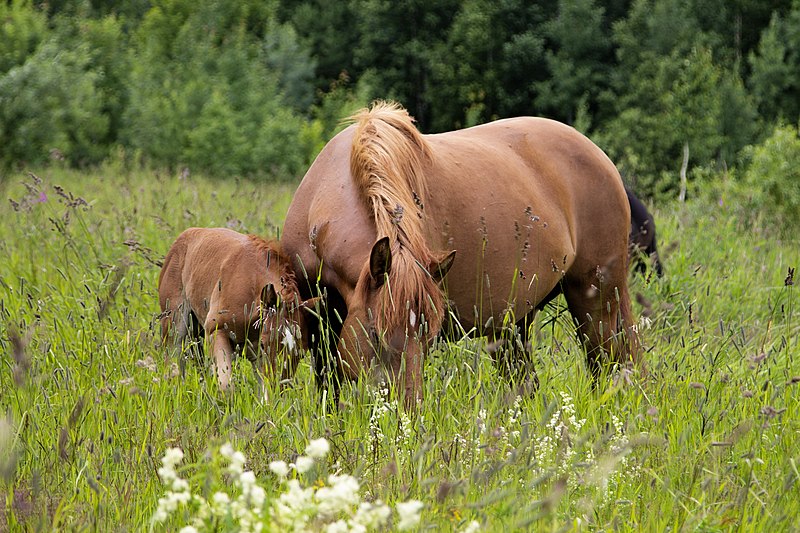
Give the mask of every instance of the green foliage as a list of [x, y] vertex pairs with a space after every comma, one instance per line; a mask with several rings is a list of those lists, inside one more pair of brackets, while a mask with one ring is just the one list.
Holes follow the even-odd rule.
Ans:
[[769, 120], [782, 119], [793, 122], [800, 118], [800, 82], [796, 73], [800, 70], [800, 0], [794, 0], [792, 9], [786, 17], [781, 17], [776, 13], [763, 33], [756, 52], [750, 54], [749, 59], [752, 70], [750, 85], [760, 110], [765, 118]]
[[471, 0], [463, 3], [455, 15], [445, 41], [434, 50], [433, 69], [433, 81], [427, 93], [436, 105], [430, 121], [430, 130], [441, 131], [474, 125], [503, 117], [524, 114], [530, 107], [535, 95], [534, 84], [546, 76], [544, 65], [544, 38], [540, 27], [546, 20], [549, 6], [555, 8], [556, 2], [547, 2], [548, 6], [521, 1], [495, 2], [484, 0]]
[[12, 0], [0, 3], [0, 74], [5, 73], [12, 68], [23, 64], [27, 57], [33, 52], [44, 37], [47, 23], [46, 16], [41, 11], [34, 8], [30, 0]]
[[607, 149], [622, 171], [636, 181], [637, 189], [649, 196], [674, 193], [678, 186], [684, 143], [689, 145], [690, 161], [704, 165], [711, 163], [718, 154], [723, 144], [721, 119], [722, 103], [718, 89], [725, 74], [713, 62], [710, 51], [705, 49], [693, 49], [685, 56], [677, 51], [668, 57], [645, 55], [649, 60], [642, 62], [636, 70], [628, 96], [620, 102], [620, 112], [597, 137], [599, 144]]
[[[0, 126], [0, 165], [6, 167], [45, 162], [52, 148], [74, 166], [93, 164], [113, 154], [134, 165], [192, 169], [216, 174], [273, 177], [299, 176], [353, 108], [377, 98], [398, 100], [411, 112], [423, 132], [448, 131], [510, 116], [543, 115], [572, 124], [599, 141], [646, 197], [673, 196], [684, 144], [689, 143], [689, 177], [703, 175], [699, 169], [735, 166], [743, 146], [752, 145], [780, 120], [793, 124], [800, 115], [800, 0], [778, 0], [767, 3], [750, 0], [539, 0], [448, 0], [444, 2], [365, 0], [232, 0], [121, 0], [53, 0], [40, 5], [27, 0], [11, 0], [0, 5], [0, 83], [7, 89]], [[66, 63], [43, 73], [45, 57], [63, 49]], [[63, 116], [49, 132], [41, 117], [51, 114]], [[65, 88], [76, 82], [75, 95]]]
[[744, 174], [744, 180], [751, 194], [750, 201], [760, 208], [769, 222], [779, 227], [783, 227], [786, 233], [793, 232], [800, 228], [800, 138], [797, 126], [777, 126], [770, 136], [760, 144], [749, 147], [746, 154], [750, 162]]
[[358, 16], [355, 28], [359, 37], [353, 56], [353, 63], [361, 72], [374, 74], [372, 87], [375, 92], [372, 96], [376, 98], [395, 99], [404, 102], [412, 115], [422, 124], [428, 124], [432, 113], [432, 100], [426, 97], [426, 90], [435, 83], [432, 77], [432, 55], [434, 48], [442, 41], [438, 30], [446, 26], [459, 4], [458, 0], [446, 0], [435, 2], [424, 0], [400, 0], [389, 2], [382, 0], [358, 0], [356, 4]]
[[0, 162], [6, 166], [22, 162], [37, 164], [52, 158], [80, 165], [97, 162], [106, 155], [102, 145], [109, 128], [108, 117], [102, 113], [103, 99], [100, 87], [100, 73], [91, 70], [91, 49], [85, 44], [65, 49], [57, 39], [50, 39], [40, 45], [36, 52], [27, 59], [24, 64], [13, 68], [0, 77], [0, 145], [2, 149]]
[[[561, 0], [557, 17], [548, 22], [546, 33], [553, 43], [554, 50], [548, 50], [544, 55], [550, 76], [538, 84], [537, 106], [544, 112], [570, 123], [574, 123], [578, 109], [588, 101], [596, 102], [600, 93], [607, 89], [609, 76], [608, 57], [611, 50], [611, 42], [604, 28], [604, 9], [595, 5], [595, 0]], [[566, 116], [561, 116], [565, 111], [569, 111]]]
[[[135, 52], [144, 60], [136, 61], [132, 71], [130, 104], [126, 112], [123, 139], [145, 162], [173, 167], [186, 166], [224, 176], [234, 174], [292, 176], [301, 173], [313, 155], [299, 141], [304, 122], [287, 104], [292, 101], [299, 106], [303, 105], [302, 95], [309, 92], [311, 62], [287, 62], [287, 54], [299, 53], [299, 47], [290, 28], [270, 25], [260, 29], [267, 37], [259, 38], [245, 26], [252, 21], [241, 12], [248, 12], [246, 2], [222, 4], [208, 2], [199, 9], [189, 9], [188, 4], [166, 2], [152, 8], [145, 18], [135, 38]], [[290, 91], [290, 100], [284, 97], [284, 91]]]

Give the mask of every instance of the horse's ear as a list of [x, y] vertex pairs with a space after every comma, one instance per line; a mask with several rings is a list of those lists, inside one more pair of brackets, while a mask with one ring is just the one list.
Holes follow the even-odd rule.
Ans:
[[322, 295], [317, 297], [311, 298], [304, 301], [300, 302], [298, 308], [308, 311], [315, 311], [318, 303], [321, 303], [322, 299]]
[[261, 302], [264, 307], [273, 307], [277, 305], [278, 301], [278, 297], [273, 284], [269, 283], [262, 288], [261, 295]]
[[383, 237], [376, 242], [372, 249], [370, 256], [370, 274], [378, 289], [385, 282], [385, 276], [389, 274], [391, 270], [392, 257], [391, 256], [390, 241], [388, 237]]
[[453, 250], [444, 257], [444, 258], [437, 262], [432, 261], [428, 268], [428, 270], [432, 278], [436, 283], [440, 283], [448, 273], [453, 264], [454, 259], [457, 251]]

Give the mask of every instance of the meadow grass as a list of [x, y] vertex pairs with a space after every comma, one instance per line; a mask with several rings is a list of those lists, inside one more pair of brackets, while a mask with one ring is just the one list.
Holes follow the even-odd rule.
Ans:
[[221, 393], [207, 367], [189, 363], [182, 378], [173, 355], [160, 346], [156, 287], [160, 260], [176, 236], [189, 226], [222, 226], [272, 237], [278, 232], [295, 186], [153, 173], [129, 173], [110, 167], [89, 173], [52, 169], [6, 177], [0, 184], [0, 458], [0, 529], [178, 530], [189, 517], [184, 511], [157, 525], [151, 521], [165, 489], [157, 472], [167, 448], [180, 447], [185, 455], [181, 472], [204, 495], [232, 485], [230, 479], [218, 474], [215, 451], [228, 441], [242, 453], [272, 502], [284, 489], [269, 467], [271, 461], [295, 461], [313, 438], [325, 437], [332, 448], [308, 483], [325, 486], [324, 472], [349, 473], [359, 478], [363, 498], [392, 504], [416, 498], [424, 503], [420, 529], [461, 531], [477, 525], [483, 530], [787, 531], [800, 529], [800, 320], [796, 290], [787, 275], [800, 261], [798, 241], [781, 241], [755, 221], [742, 221], [721, 205], [694, 202], [654, 211], [666, 278], [630, 276], [649, 375], [631, 379], [609, 373], [593, 386], [561, 298], [538, 317], [533, 355], [541, 385], [533, 395], [519, 398], [490, 360], [479, 338], [436, 344], [424, 367], [425, 400], [411, 419], [365, 379], [343, 387], [339, 410], [320, 400], [307, 357], [287, 388], [270, 382], [270, 402], [262, 402], [249, 364], [241, 358], [234, 363], [234, 392]]

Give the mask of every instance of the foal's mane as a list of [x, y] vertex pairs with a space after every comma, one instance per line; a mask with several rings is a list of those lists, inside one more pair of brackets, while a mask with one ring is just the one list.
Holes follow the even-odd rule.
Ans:
[[424, 316], [430, 331], [438, 331], [443, 316], [444, 300], [443, 293], [425, 269], [436, 259], [425, 241], [423, 230], [423, 213], [426, 190], [422, 164], [431, 157], [429, 146], [414, 125], [411, 117], [399, 104], [377, 101], [370, 108], [361, 110], [351, 117], [356, 126], [350, 157], [350, 170], [362, 197], [372, 213], [378, 237], [388, 236], [391, 242], [392, 260], [388, 290], [381, 290], [379, 297], [379, 310], [376, 319], [379, 329], [386, 330], [409, 324], [410, 310], [414, 310], [419, 320]]
[[281, 287], [275, 287], [284, 301], [295, 303], [295, 299], [299, 293], [294, 271], [288, 258], [283, 252], [279, 241], [272, 239], [266, 239], [254, 234], [249, 234], [248, 237], [257, 250], [265, 254], [268, 262], [268, 271], [272, 271], [278, 274], [281, 282]]

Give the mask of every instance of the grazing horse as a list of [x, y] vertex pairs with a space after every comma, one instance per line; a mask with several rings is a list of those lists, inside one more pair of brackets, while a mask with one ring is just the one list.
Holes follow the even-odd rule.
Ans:
[[[188, 337], [205, 338], [212, 351], [214, 364], [221, 389], [226, 390], [230, 383], [232, 359], [235, 349], [241, 349], [252, 364], [261, 385], [268, 365], [273, 374], [277, 369], [278, 351], [285, 350], [289, 355], [288, 363], [283, 369], [283, 378], [293, 375], [302, 348], [307, 347], [308, 332], [303, 310], [314, 309], [315, 300], [301, 301], [293, 270], [277, 242], [265, 240], [255, 235], [246, 235], [224, 228], [189, 228], [180, 234], [166, 255], [158, 283], [163, 345], [174, 335], [174, 343], [179, 344]], [[267, 361], [260, 364], [259, 347]]]
[[638, 350], [627, 288], [627, 257], [630, 211], [620, 176], [610, 159], [588, 139], [567, 125], [540, 118], [513, 118], [442, 134], [420, 135], [408, 113], [396, 104], [379, 102], [351, 117], [354, 123], [332, 139], [322, 150], [299, 186], [287, 214], [280, 244], [298, 273], [301, 293], [308, 297], [321, 289], [329, 307], [332, 362], [317, 361], [318, 376], [329, 371], [336, 386], [340, 377], [353, 378], [376, 357], [404, 391], [407, 406], [422, 398], [422, 362], [431, 339], [439, 333], [446, 314], [457, 314], [461, 325], [473, 334], [501, 337], [504, 330], [522, 325], [520, 336], [526, 337], [528, 320], [551, 299], [563, 291], [594, 375], [600, 370], [600, 353], [606, 351], [617, 363], [638, 362]]
[[626, 191], [631, 211], [631, 228], [629, 240], [631, 261], [636, 271], [642, 274], [646, 273], [646, 265], [641, 256], [644, 255], [650, 258], [657, 276], [662, 277], [664, 273], [657, 249], [656, 240], [656, 228], [654, 218], [643, 203], [637, 198], [631, 190], [626, 187]]

